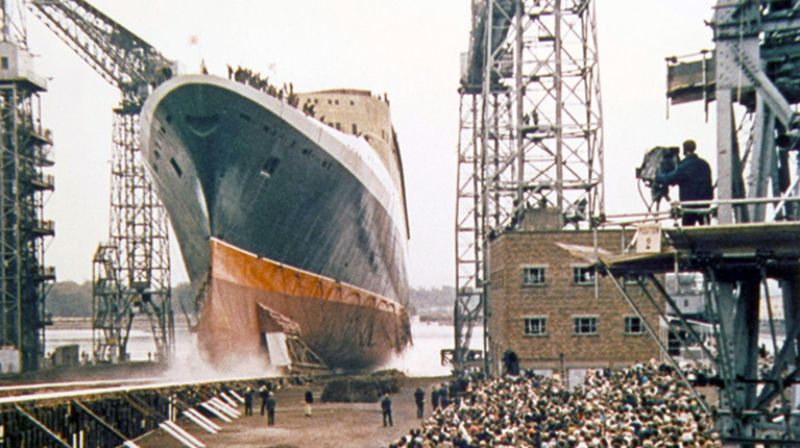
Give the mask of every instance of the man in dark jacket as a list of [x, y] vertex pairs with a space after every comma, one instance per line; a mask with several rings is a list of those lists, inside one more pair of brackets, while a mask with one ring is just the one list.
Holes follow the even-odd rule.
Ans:
[[415, 401], [417, 409], [417, 418], [423, 418], [425, 393], [421, 387], [418, 387], [414, 394]]
[[[713, 199], [713, 191], [710, 168], [707, 162], [695, 155], [696, 145], [693, 140], [686, 140], [683, 144], [684, 158], [679, 163], [675, 170], [667, 173], [657, 173], [655, 182], [665, 185], [678, 185], [680, 201], [705, 201]], [[687, 210], [682, 217], [682, 225], [689, 226], [700, 224], [705, 224], [709, 222], [708, 215]], [[708, 208], [708, 206], [686, 206], [685, 209], [698, 209]]]
[[276, 401], [272, 392], [268, 392], [268, 397], [266, 401], [266, 408], [267, 412], [268, 426], [274, 426], [275, 421], [275, 417]]
[[392, 403], [388, 393], [386, 393], [381, 401], [381, 405], [383, 420], [383, 427], [389, 426], [393, 426], [392, 411], [391, 407]]
[[248, 386], [245, 390], [244, 394], [245, 406], [245, 416], [252, 416], [254, 392], [252, 387]]
[[265, 383], [261, 385], [258, 390], [259, 396], [261, 399], [261, 407], [260, 411], [262, 416], [264, 416], [266, 412], [267, 401], [270, 392]]

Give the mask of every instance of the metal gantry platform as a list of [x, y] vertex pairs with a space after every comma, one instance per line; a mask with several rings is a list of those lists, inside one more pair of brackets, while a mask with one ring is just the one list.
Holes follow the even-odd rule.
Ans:
[[[800, 56], [800, 1], [718, 0], [709, 23], [714, 35], [714, 50], [701, 52], [694, 60], [668, 58], [668, 99], [674, 104], [695, 100], [716, 101], [717, 131], [717, 200], [712, 202], [720, 226], [667, 232], [676, 250], [675, 266], [680, 270], [698, 270], [705, 275], [707, 305], [712, 312], [717, 350], [716, 358], [720, 389], [720, 403], [715, 418], [724, 442], [733, 445], [751, 446], [756, 443], [800, 443], [796, 414], [800, 396], [793, 387], [800, 362], [798, 358], [798, 246], [798, 194], [800, 190], [800, 115], [796, 112], [800, 99], [800, 73], [796, 69]], [[765, 372], [758, 372], [758, 319], [768, 320], [775, 359]], [[786, 322], [777, 322], [770, 313], [782, 302]], [[780, 286], [781, 298], [770, 298], [768, 280]], [[768, 316], [759, 316], [759, 308], [767, 310]]]
[[[719, 386], [719, 403], [710, 408], [724, 443], [749, 445], [754, 443], [799, 444], [796, 399], [796, 386], [800, 372], [797, 345], [800, 334], [800, 222], [721, 225], [670, 229], [665, 231], [670, 248], [660, 253], [601, 257], [601, 264], [606, 272], [619, 279], [618, 286], [623, 296], [628, 297], [627, 289], [633, 286], [623, 286], [621, 279], [637, 279], [637, 286], [649, 297], [662, 296], [677, 317], [667, 316], [667, 309], [660, 310], [662, 320], [670, 324], [675, 332], [687, 331], [689, 341], [700, 345], [712, 362], [713, 377], [710, 383]], [[704, 295], [710, 314], [715, 344], [706, 347], [659, 280], [659, 275], [675, 271], [703, 273], [704, 277]], [[772, 357], [759, 358], [760, 320], [768, 321]], [[769, 281], [778, 282], [782, 288], [781, 297], [771, 297]], [[773, 313], [781, 304], [785, 312], [783, 321], [778, 320]]]

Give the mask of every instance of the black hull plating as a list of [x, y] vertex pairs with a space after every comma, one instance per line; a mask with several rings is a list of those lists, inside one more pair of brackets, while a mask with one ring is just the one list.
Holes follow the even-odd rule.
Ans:
[[235, 82], [208, 76], [187, 76], [169, 81], [154, 92], [145, 106], [142, 122], [142, 148], [145, 161], [154, 179], [159, 195], [168, 211], [192, 282], [196, 287], [205, 280], [210, 264], [209, 238], [213, 236], [251, 253], [362, 288], [406, 304], [407, 282], [405, 267], [405, 218], [397, 213], [374, 193], [391, 191], [394, 187], [364, 174], [364, 161], [347, 155], [345, 144], [330, 135], [333, 131], [272, 97]]

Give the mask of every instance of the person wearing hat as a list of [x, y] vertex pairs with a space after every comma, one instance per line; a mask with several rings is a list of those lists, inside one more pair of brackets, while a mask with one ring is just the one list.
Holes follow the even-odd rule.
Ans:
[[[689, 201], [707, 201], [713, 199], [713, 191], [710, 168], [707, 162], [695, 154], [697, 144], [692, 140], [685, 140], [682, 145], [684, 157], [673, 171], [667, 173], [659, 172], [656, 176], [656, 182], [663, 185], [678, 185], [680, 202]], [[707, 224], [709, 219], [707, 214], [691, 211], [691, 209], [698, 209], [707, 208], [707, 206], [695, 206], [684, 207], [690, 210], [682, 215], [682, 225], [689, 226]]]

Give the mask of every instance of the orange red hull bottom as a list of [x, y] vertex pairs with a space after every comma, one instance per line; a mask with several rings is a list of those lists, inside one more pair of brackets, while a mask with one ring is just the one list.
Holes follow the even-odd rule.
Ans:
[[260, 307], [264, 307], [285, 317], [297, 324], [302, 339], [330, 368], [363, 369], [381, 364], [394, 352], [401, 352], [410, 341], [410, 326], [406, 310], [395, 301], [373, 294], [368, 291], [250, 254], [212, 238], [211, 245], [211, 271], [204, 304], [198, 328], [198, 341], [201, 349], [215, 365], [237, 364], [243, 361], [269, 359], [263, 334], [271, 331], [260, 317]]

